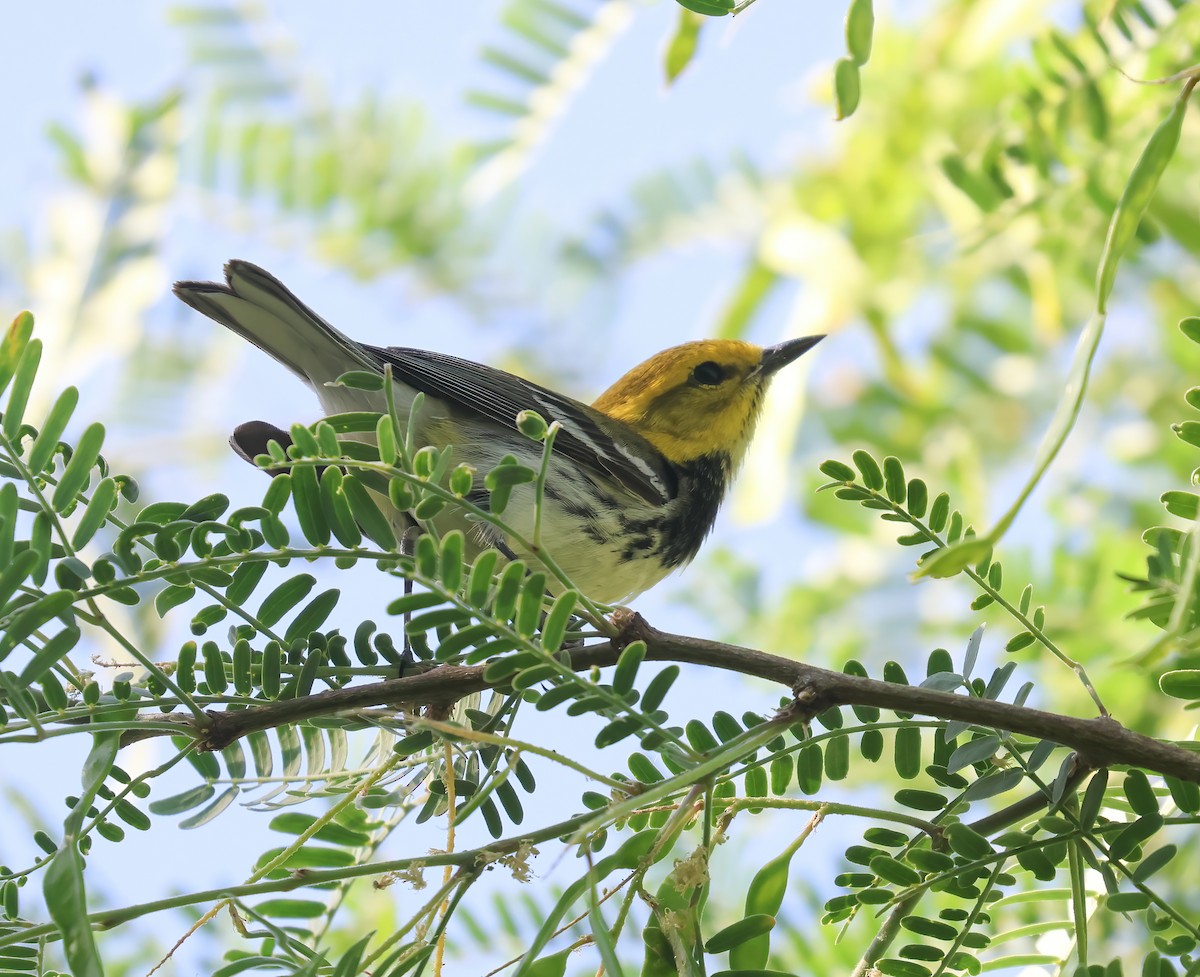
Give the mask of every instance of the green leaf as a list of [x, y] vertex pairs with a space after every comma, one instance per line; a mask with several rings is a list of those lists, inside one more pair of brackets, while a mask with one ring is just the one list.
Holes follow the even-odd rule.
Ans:
[[[321, 826], [313, 837], [334, 844], [354, 847], [369, 845], [371, 835], [366, 831], [359, 830], [334, 822], [328, 822]], [[294, 835], [304, 834], [318, 820], [316, 816], [300, 812], [285, 812], [274, 817], [268, 826], [273, 830]]]
[[379, 391], [383, 389], [384, 379], [383, 374], [372, 371], [349, 371], [340, 375], [336, 380], [326, 383], [325, 386], [332, 387], [344, 387], [352, 389], [371, 391]]
[[92, 423], [85, 430], [78, 441], [57, 485], [54, 490], [51, 503], [56, 511], [63, 512], [87, 486], [92, 468], [97, 463], [105, 435], [105, 427], [99, 423]]
[[679, 16], [664, 53], [664, 71], [667, 84], [672, 84], [691, 62], [698, 47], [700, 31], [703, 21], [699, 15], [692, 11], [685, 9], [678, 11]]
[[110, 477], [106, 477], [98, 483], [72, 536], [72, 547], [78, 550], [86, 544], [104, 524], [117, 502], [118, 488], [116, 481]]
[[1108, 772], [1106, 768], [1101, 768], [1092, 775], [1085, 792], [1080, 807], [1079, 820], [1083, 830], [1089, 830], [1094, 823], [1103, 805], [1108, 781]]
[[325, 914], [325, 904], [319, 901], [290, 898], [277, 898], [260, 902], [255, 905], [255, 910], [263, 915], [271, 917], [306, 919], [315, 919]]
[[199, 786], [157, 801], [150, 801], [150, 813], [163, 815], [180, 814], [197, 807], [205, 802], [217, 792], [215, 787], [210, 784], [200, 784]]
[[3, 412], [2, 430], [6, 438], [11, 442], [15, 443], [24, 420], [24, 413], [27, 406], [33, 383], [40, 361], [42, 345], [39, 340], [33, 339], [28, 342], [20, 358], [13, 380], [7, 408]]
[[288, 644], [297, 639], [306, 639], [323, 625], [336, 606], [340, 597], [340, 590], [335, 588], [323, 592], [306, 605], [296, 616], [289, 625], [284, 636], [284, 643]]
[[1033, 644], [1036, 640], [1035, 636], [1028, 632], [1020, 632], [1007, 642], [1005, 648], [1006, 652], [1012, 653], [1023, 649]]
[[[576, 952], [572, 946], [536, 960], [524, 969], [525, 977], [564, 977], [569, 959]], [[432, 944], [428, 948], [431, 952], [434, 948]]]
[[942, 810], [945, 806], [946, 800], [942, 795], [935, 792], [906, 788], [896, 792], [894, 796], [897, 802], [906, 807], [910, 807], [916, 810], [933, 812]]
[[840, 781], [845, 779], [849, 771], [851, 738], [847, 735], [841, 735], [830, 739], [827, 743], [825, 749], [825, 776], [830, 781]]
[[227, 600], [234, 604], [240, 605], [245, 603], [250, 597], [265, 574], [268, 566], [266, 562], [248, 562], [241, 565], [234, 571], [232, 581], [226, 589], [225, 594]]
[[416, 541], [414, 548], [414, 556], [417, 570], [421, 577], [428, 579], [436, 578], [440, 556], [433, 534], [422, 534]]
[[395, 600], [388, 604], [387, 609], [388, 614], [397, 615], [410, 614], [414, 612], [440, 606], [445, 603], [445, 598], [439, 593], [428, 591], [416, 591]]
[[305, 598], [315, 585], [316, 581], [314, 577], [308, 574], [300, 574], [286, 581], [273, 590], [264, 600], [257, 615], [258, 620], [264, 627], [271, 627], [276, 623], [289, 611]]
[[342, 545], [351, 548], [356, 547], [362, 542], [362, 535], [342, 488], [344, 477], [339, 467], [331, 466], [325, 469], [320, 478], [319, 483], [322, 510], [326, 521], [333, 534]]
[[962, 823], [956, 823], [948, 826], [945, 833], [946, 839], [952, 850], [957, 853], [972, 860], [989, 857], [994, 854], [995, 850], [987, 838], [975, 831], [967, 825]]
[[1114, 859], [1124, 859], [1131, 855], [1136, 848], [1157, 833], [1162, 828], [1163, 822], [1162, 816], [1155, 812], [1140, 817], [1126, 826], [1110, 843], [1109, 854]]
[[[413, 516], [418, 522], [434, 519], [446, 506], [446, 501], [435, 495], [428, 495], [417, 503], [413, 510]], [[507, 487], [503, 490], [507, 491]]]
[[836, 110], [835, 120], [841, 121], [854, 114], [858, 106], [861, 94], [860, 81], [860, 68], [851, 57], [843, 57], [836, 62], [834, 72], [834, 83]]
[[91, 803], [111, 770], [119, 747], [119, 735], [113, 732], [94, 734], [92, 748], [84, 764], [82, 779], [83, 790], [64, 822], [64, 838], [45, 873], [43, 884], [43, 894], [50, 915], [63, 937], [63, 951], [74, 977], [103, 977], [104, 971], [87, 915], [88, 909], [83, 872], [84, 863], [77, 846], [79, 834]]
[[191, 829], [202, 826], [215, 818], [229, 806], [239, 793], [239, 788], [235, 786], [230, 786], [213, 801], [196, 814], [180, 822], [178, 826], [182, 829]]
[[1123, 791], [1134, 813], [1140, 816], [1150, 814], [1157, 814], [1159, 807], [1159, 803], [1146, 775], [1143, 771], [1136, 769], [1127, 770], [1122, 786]]
[[395, 466], [399, 459], [399, 446], [397, 440], [396, 429], [389, 415], [384, 415], [379, 418], [376, 427], [376, 440], [381, 461], [386, 465]]
[[382, 549], [390, 551], [397, 549], [397, 540], [391, 524], [360, 479], [355, 474], [347, 474], [343, 480], [342, 489], [353, 516], [364, 533]]
[[864, 840], [873, 845], [898, 848], [907, 845], [910, 839], [908, 835], [903, 832], [894, 829], [881, 827], [873, 827], [865, 830], [863, 834]]
[[919, 935], [942, 941], [950, 941], [956, 939], [958, 935], [958, 929], [949, 923], [914, 915], [907, 915], [900, 921], [903, 928]]
[[828, 477], [837, 481], [848, 482], [853, 482], [857, 477], [855, 471], [849, 466], [839, 461], [830, 459], [825, 461], [819, 466], [819, 470]]
[[706, 16], [725, 16], [732, 11], [734, 4], [733, 0], [675, 0], [679, 5], [690, 11]]
[[845, 33], [848, 53], [853, 61], [860, 66], [866, 64], [870, 57], [874, 27], [874, 16], [872, 0], [852, 0], [846, 16], [845, 25]]
[[71, 650], [79, 641], [81, 634], [78, 628], [71, 627], [60, 632], [45, 643], [26, 664], [17, 680], [24, 686], [40, 681], [45, 673]]
[[309, 542], [318, 545], [328, 545], [330, 538], [330, 527], [326, 521], [320, 488], [315, 468], [310, 465], [299, 465], [291, 470], [291, 487], [294, 506], [302, 533]]
[[[549, 911], [542, 914], [541, 926], [528, 947], [513, 977], [528, 977], [532, 974], [541, 976], [542, 971], [536, 968], [536, 958], [558, 929], [560, 921], [567, 912], [582, 896], [587, 885], [600, 883], [611, 873], [618, 870], [631, 871], [638, 867], [654, 842], [657, 832], [652, 829], [637, 834], [625, 841], [616, 852], [597, 861], [591, 873], [569, 885]], [[661, 857], [668, 853], [664, 850]]]
[[560, 649], [566, 637], [567, 632], [578, 598], [578, 593], [569, 589], [559, 596], [554, 602], [542, 626], [542, 644], [546, 651], [552, 654]]
[[987, 556], [992, 548], [992, 543], [985, 539], [969, 537], [935, 551], [923, 560], [913, 574], [914, 578], [928, 577], [943, 578], [954, 576]]
[[543, 572], [534, 572], [529, 574], [523, 585], [514, 621], [515, 630], [523, 637], [530, 637], [536, 633], [544, 604], [546, 577]]
[[779, 754], [772, 758], [769, 769], [770, 777], [770, 790], [773, 795], [780, 796], [786, 793], [790, 785], [793, 772], [793, 763], [791, 757], [785, 754]]
[[1136, 912], [1146, 909], [1150, 903], [1150, 897], [1146, 892], [1137, 891], [1133, 892], [1113, 893], [1106, 898], [1104, 904], [1106, 908], [1113, 912], [1129, 913]]
[[1179, 851], [1175, 844], [1167, 844], [1146, 856], [1138, 865], [1132, 874], [1135, 882], [1142, 883], [1169, 863]]
[[333, 972], [332, 977], [356, 977], [361, 971], [361, 963], [362, 957], [375, 933], [371, 932], [352, 945], [339, 960]]
[[870, 762], [875, 763], [881, 758], [884, 747], [884, 738], [882, 732], [877, 729], [867, 729], [862, 732], [859, 745], [861, 755]]
[[514, 455], [509, 454], [504, 456], [498, 465], [485, 475], [484, 484], [490, 494], [489, 507], [494, 514], [500, 514], [507, 506], [513, 486], [535, 481], [536, 474], [532, 468], [519, 463]]
[[1194, 669], [1180, 669], [1166, 672], [1159, 679], [1160, 690], [1165, 694], [1173, 697], [1192, 701], [1200, 699], [1200, 670]]
[[165, 588], [155, 596], [155, 609], [160, 617], [165, 617], [170, 610], [185, 603], [195, 595], [195, 587], [191, 585], [177, 586], [173, 585]]
[[957, 748], [947, 761], [946, 766], [948, 772], [952, 773], [974, 764], [988, 760], [996, 754], [1000, 747], [1000, 737], [994, 733], [990, 733], [968, 742]]
[[34, 323], [33, 315], [26, 311], [17, 315], [6, 331], [3, 339], [0, 343], [0, 394], [4, 391], [12, 380], [18, 365], [31, 336]]
[[79, 595], [71, 590], [60, 590], [43, 597], [18, 614], [10, 623], [0, 643], [0, 659], [4, 658], [11, 649], [23, 641], [37, 629], [55, 617], [66, 616], [68, 625], [73, 627], [73, 615], [69, 613], [69, 609]]
[[30, 451], [28, 465], [31, 472], [37, 474], [45, 470], [50, 464], [61, 437], [78, 403], [78, 389], [69, 385], [60, 395], [51, 409], [43, 426]]
[[852, 459], [861, 474], [863, 483], [867, 488], [876, 491], [883, 489], [885, 482], [883, 474], [878, 464], [870, 453], [862, 449], [858, 449], [852, 453]]
[[906, 501], [907, 487], [903, 466], [899, 459], [893, 456], [888, 456], [884, 459], [883, 470], [885, 482], [885, 492], [889, 499], [899, 505], [903, 505]]
[[13, 556], [18, 515], [20, 503], [15, 483], [6, 480], [0, 487], [0, 567], [6, 567], [10, 562]]
[[1133, 237], [1157, 188], [1160, 179], [1177, 148], [1183, 121], [1195, 79], [1189, 79], [1166, 117], [1154, 131], [1133, 169], [1111, 218], [1097, 276], [1097, 312], [1101, 317], [1106, 313], [1108, 299], [1111, 293], [1120, 261]]
[[1200, 512], [1200, 499], [1195, 493], [1180, 491], [1167, 491], [1160, 496], [1160, 500], [1169, 513], [1187, 520], [1195, 520]]
[[948, 494], [943, 492], [936, 497], [930, 510], [928, 522], [930, 529], [939, 534], [945, 529], [949, 515], [950, 507]]
[[243, 696], [250, 695], [253, 691], [254, 685], [252, 665], [252, 649], [247, 639], [242, 638], [237, 640], [234, 646], [232, 658], [232, 664], [233, 680], [236, 693]]
[[883, 881], [902, 886], [909, 886], [917, 884], [920, 880], [919, 873], [906, 864], [886, 855], [878, 855], [870, 860], [869, 867]]
[[1016, 851], [1016, 858], [1022, 868], [1029, 872], [1040, 881], [1052, 881], [1057, 875], [1057, 866], [1044, 850], [1033, 848]]
[[623, 696], [629, 693], [633, 688], [637, 672], [641, 665], [647, 652], [647, 644], [643, 641], [639, 640], [630, 643], [621, 653], [613, 673], [612, 684], [614, 692]]
[[823, 754], [819, 743], [810, 743], [801, 748], [797, 755], [797, 781], [801, 792], [807, 795], [815, 794], [820, 788], [823, 775]]
[[678, 665], [670, 665], [654, 677], [648, 685], [642, 697], [641, 708], [646, 712], [656, 711], [665, 697], [671, 686], [681, 673]]
[[29, 549], [25, 549], [16, 555], [8, 565], [0, 573], [0, 607], [6, 606], [18, 589], [30, 575], [38, 564], [39, 560], [38, 554]]
[[206, 641], [202, 648], [204, 660], [204, 671], [205, 681], [213, 694], [219, 695], [225, 692], [228, 686], [228, 678], [225, 667], [225, 662], [218, 646], [214, 642]]
[[508, 564], [502, 573], [492, 603], [493, 613], [499, 620], [509, 620], [515, 612], [517, 599], [521, 591], [521, 585], [524, 579], [526, 566], [520, 561], [515, 561]]
[[470, 571], [466, 588], [466, 597], [469, 604], [474, 607], [482, 609], [487, 606], [487, 600], [496, 566], [501, 555], [496, 549], [488, 549], [479, 555], [475, 560]]
[[644, 726], [641, 718], [637, 716], [624, 716], [613, 721], [601, 729], [595, 739], [594, 744], [597, 749], [602, 749], [618, 742], [639, 731]]
[[1192, 316], [1180, 320], [1178, 327], [1184, 336], [1195, 343], [1200, 343], [1200, 317]]
[[726, 952], [757, 937], [767, 934], [774, 928], [776, 921], [774, 915], [762, 914], [753, 914], [746, 917], [720, 930], [707, 940], [704, 945], [705, 952], [709, 954], [717, 954]]
[[922, 768], [922, 731], [918, 726], [905, 725], [896, 729], [894, 748], [894, 761], [896, 772], [901, 778], [911, 780], [918, 776]]
[[1200, 422], [1196, 421], [1187, 421], [1172, 425], [1172, 429], [1181, 440], [1194, 446], [1200, 446]]
[[277, 516], [281, 513], [291, 494], [291, 488], [292, 476], [290, 472], [283, 472], [272, 477], [264, 494], [263, 501], [263, 507]]
[[907, 489], [907, 507], [910, 514], [919, 519], [925, 515], [928, 503], [928, 491], [926, 483], [918, 478], [914, 478], [909, 481]]
[[461, 530], [452, 530], [445, 535], [441, 541], [438, 576], [446, 590], [455, 594], [459, 589], [463, 580], [465, 538]]

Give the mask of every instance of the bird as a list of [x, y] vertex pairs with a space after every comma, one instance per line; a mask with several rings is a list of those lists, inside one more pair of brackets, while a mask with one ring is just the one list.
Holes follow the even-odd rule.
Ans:
[[[696, 340], [662, 350], [627, 372], [589, 405], [525, 379], [477, 362], [419, 348], [373, 346], [353, 341], [309, 308], [273, 275], [246, 260], [228, 261], [223, 282], [179, 281], [173, 289], [178, 299], [262, 349], [315, 391], [324, 413], [386, 410], [383, 392], [333, 384], [342, 375], [359, 370], [380, 373], [390, 367], [398, 416], [407, 418], [418, 391], [425, 397], [413, 421], [415, 445], [453, 446], [453, 459], [486, 474], [508, 454], [537, 471], [544, 448], [517, 430], [516, 415], [529, 410], [558, 425], [542, 495], [539, 550], [534, 552], [537, 494], [532, 483], [515, 486], [502, 518], [512, 534], [452, 506], [433, 518], [439, 533], [462, 528], [472, 557], [491, 547], [534, 568], [546, 553], [579, 591], [597, 603], [612, 605], [628, 602], [693, 560], [710, 532], [753, 435], [771, 379], [825, 337], [813, 334], [764, 347], [732, 338]], [[286, 447], [291, 437], [267, 422], [248, 422], [230, 439], [240, 454], [252, 460], [273, 437]], [[414, 517], [381, 499], [399, 539], [414, 526]], [[486, 509], [489, 493], [478, 486], [465, 498]]]

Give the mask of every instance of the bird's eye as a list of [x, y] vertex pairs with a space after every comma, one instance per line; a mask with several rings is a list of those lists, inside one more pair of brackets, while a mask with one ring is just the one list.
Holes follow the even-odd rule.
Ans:
[[696, 366], [692, 372], [692, 378], [696, 383], [706, 386], [717, 386], [725, 380], [725, 371], [719, 364], [713, 361], [705, 361]]

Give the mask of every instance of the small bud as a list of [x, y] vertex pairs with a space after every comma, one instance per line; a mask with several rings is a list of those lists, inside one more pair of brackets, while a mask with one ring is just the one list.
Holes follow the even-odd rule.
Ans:
[[339, 376], [337, 380], [324, 383], [328, 387], [344, 387], [363, 390], [376, 391], [383, 389], [384, 381], [383, 374], [365, 371], [350, 371]]
[[548, 430], [548, 425], [544, 418], [536, 412], [531, 410], [523, 410], [516, 415], [516, 425], [522, 434], [534, 441], [544, 441]]
[[450, 490], [459, 497], [464, 497], [470, 493], [474, 482], [475, 469], [466, 463], [457, 465], [450, 475], [449, 484]]
[[431, 446], [425, 446], [415, 453], [412, 465], [414, 474], [423, 479], [427, 479], [431, 477], [436, 468], [439, 454], [438, 450]]
[[403, 479], [395, 478], [389, 482], [388, 489], [389, 499], [394, 507], [401, 511], [408, 511], [415, 503], [414, 493], [408, 484]]

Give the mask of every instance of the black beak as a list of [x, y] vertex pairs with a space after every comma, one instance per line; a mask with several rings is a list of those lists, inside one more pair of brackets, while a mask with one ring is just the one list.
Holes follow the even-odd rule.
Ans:
[[797, 359], [823, 339], [825, 335], [815, 335], [793, 339], [764, 349], [758, 371], [767, 377]]

